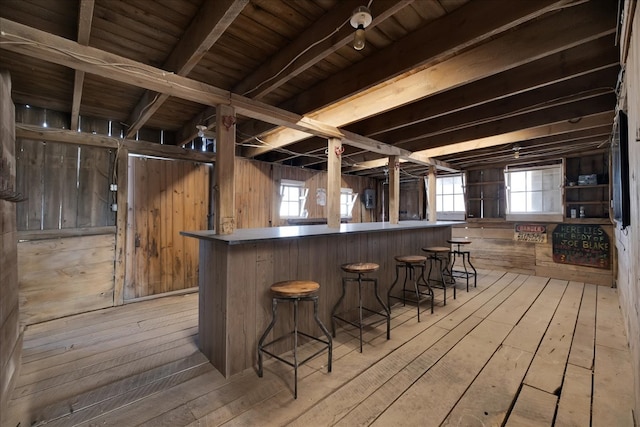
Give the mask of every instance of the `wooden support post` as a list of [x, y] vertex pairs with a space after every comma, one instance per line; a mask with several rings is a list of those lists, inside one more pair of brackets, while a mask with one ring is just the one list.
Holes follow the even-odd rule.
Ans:
[[389, 168], [389, 222], [392, 224], [398, 224], [399, 220], [400, 192], [400, 160], [399, 156], [390, 156], [388, 168]]
[[341, 180], [341, 160], [343, 147], [341, 139], [337, 138], [328, 138], [328, 145], [327, 188], [327, 201], [326, 206], [327, 224], [329, 228], [340, 228], [340, 202]]
[[216, 105], [216, 143], [217, 151], [215, 171], [216, 179], [216, 200], [215, 204], [216, 224], [215, 228], [216, 234], [222, 235], [231, 234], [235, 231], [236, 224], [235, 217], [235, 191], [234, 172], [235, 150], [235, 123], [236, 121], [234, 108], [227, 105]]
[[114, 289], [114, 305], [122, 305], [124, 302], [124, 290], [126, 277], [127, 245], [128, 201], [128, 156], [129, 152], [126, 147], [120, 147], [116, 152], [116, 157], [115, 161], [117, 170], [117, 190], [116, 233], [116, 253]]
[[437, 222], [436, 201], [436, 169], [433, 165], [429, 168], [428, 181], [428, 217], [430, 222]]

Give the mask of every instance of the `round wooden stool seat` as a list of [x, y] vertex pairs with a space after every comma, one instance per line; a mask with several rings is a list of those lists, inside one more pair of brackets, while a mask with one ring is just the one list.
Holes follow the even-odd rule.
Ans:
[[448, 253], [451, 249], [448, 247], [439, 246], [436, 246], [432, 247], [426, 247], [421, 249], [426, 252], [441, 253]]
[[318, 291], [320, 287], [319, 283], [313, 281], [293, 280], [283, 281], [271, 285], [270, 290], [275, 296], [287, 298], [293, 298], [306, 297], [314, 294]]
[[352, 263], [344, 264], [340, 267], [343, 271], [351, 273], [368, 273], [376, 271], [379, 269], [379, 265], [375, 263], [361, 262], [363, 263]]
[[451, 239], [446, 241], [451, 244], [462, 245], [470, 244], [473, 242], [467, 239]]
[[427, 259], [425, 256], [417, 255], [406, 255], [402, 256], [395, 256], [394, 258], [397, 262], [409, 264], [420, 264], [424, 263]]

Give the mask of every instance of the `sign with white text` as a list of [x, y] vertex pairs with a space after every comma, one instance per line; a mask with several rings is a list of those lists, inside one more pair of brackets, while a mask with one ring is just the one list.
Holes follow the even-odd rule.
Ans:
[[553, 233], [553, 258], [554, 262], [558, 263], [580, 265], [606, 269], [610, 269], [610, 246], [609, 237], [600, 225], [564, 224], [558, 224]]
[[547, 243], [547, 232], [546, 225], [538, 224], [515, 224], [514, 229], [514, 241], [537, 243]]

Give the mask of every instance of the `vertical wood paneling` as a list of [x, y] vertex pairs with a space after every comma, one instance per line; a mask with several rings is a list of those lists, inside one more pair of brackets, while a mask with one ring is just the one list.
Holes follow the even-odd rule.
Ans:
[[[19, 323], [19, 299], [18, 292], [16, 230], [16, 215], [15, 204], [4, 200], [0, 200], [0, 425], [4, 425], [8, 410], [8, 402], [19, 374], [22, 345], [22, 335]], [[8, 73], [0, 71], [0, 190], [16, 191], [15, 119], [15, 111], [11, 96], [11, 79]]]
[[77, 205], [77, 172], [78, 150], [77, 146], [64, 144], [46, 143], [45, 148], [44, 175], [44, 189], [43, 226], [45, 230], [77, 227], [76, 215]]
[[46, 230], [115, 225], [115, 215], [110, 210], [110, 205], [116, 202], [109, 190], [110, 176], [113, 160], [109, 150], [97, 147], [79, 147], [74, 145], [21, 139], [16, 142], [17, 152], [17, 187], [28, 200], [17, 205], [18, 230]]
[[[305, 208], [308, 212], [308, 219], [319, 218], [326, 219], [326, 206], [319, 206], [316, 200], [317, 189], [327, 189], [327, 172], [271, 164], [244, 159], [236, 159], [235, 179], [236, 183], [236, 214], [237, 228], [256, 228], [288, 225], [287, 220], [279, 218], [279, 182], [283, 179], [302, 181], [309, 190]], [[376, 218], [374, 209], [365, 209], [363, 203], [363, 193], [366, 188], [376, 189], [377, 184], [375, 180], [361, 177], [344, 175], [341, 179], [341, 187], [352, 189], [354, 193], [358, 193], [358, 199], [353, 209], [351, 222], [374, 222]]]
[[77, 227], [105, 226], [113, 224], [113, 214], [110, 210], [110, 204], [116, 203], [115, 193], [110, 191], [109, 186], [112, 181], [111, 171], [113, 166], [112, 151], [96, 147], [84, 146], [80, 150], [80, 155], [78, 183], [78, 212]]
[[42, 141], [25, 140], [21, 139], [16, 142], [16, 154], [17, 170], [16, 185], [19, 192], [28, 199], [17, 205], [17, 224], [18, 230], [42, 230], [42, 209], [44, 186], [44, 177], [45, 145]]
[[[640, 177], [638, 172], [640, 168], [640, 30], [640, 7], [625, 7], [625, 22], [633, 25], [625, 67], [626, 67], [623, 90], [626, 95], [620, 99], [626, 99], [626, 105], [619, 105], [619, 107], [627, 110], [628, 116], [629, 152], [629, 165], [630, 177], [628, 175], [630, 194], [631, 226], [623, 230], [616, 226], [615, 232], [619, 266], [616, 279], [620, 297], [620, 304], [625, 320], [625, 327], [631, 351], [631, 364], [633, 368], [635, 391], [635, 413], [636, 423], [640, 417], [640, 262], [640, 193]], [[635, 15], [631, 16], [630, 12], [635, 10]], [[631, 1], [624, 4], [631, 6]]]
[[[173, 179], [171, 186], [171, 192], [168, 196], [171, 200], [172, 234], [176, 235], [180, 230], [184, 230], [183, 211], [182, 204], [184, 199], [185, 185], [185, 162], [176, 162], [172, 169]], [[171, 255], [173, 267], [173, 282], [177, 281], [183, 283], [186, 276], [184, 261], [185, 247], [185, 238], [172, 238], [173, 255]]]
[[125, 300], [127, 300], [191, 288], [198, 286], [198, 249], [197, 242], [180, 236], [180, 231], [206, 229], [209, 204], [209, 182], [210, 166], [184, 161], [174, 161], [134, 157], [130, 157], [130, 188], [129, 201], [131, 205], [129, 223], [128, 255], [125, 292]]

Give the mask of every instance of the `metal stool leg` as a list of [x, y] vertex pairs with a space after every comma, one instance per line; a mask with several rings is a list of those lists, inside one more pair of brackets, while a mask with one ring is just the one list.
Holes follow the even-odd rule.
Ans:
[[322, 331], [325, 335], [327, 339], [328, 345], [328, 372], [332, 372], [332, 340], [331, 336], [329, 332], [325, 326], [319, 318], [318, 313], [318, 299], [317, 297], [313, 299], [314, 305], [314, 318], [316, 322]]
[[390, 308], [385, 305], [381, 298], [379, 294], [378, 287], [378, 283], [377, 279], [369, 279], [374, 281], [374, 290], [375, 296], [377, 300], [384, 310], [386, 314], [387, 322], [387, 340], [391, 339], [390, 338]]
[[277, 299], [273, 298], [272, 301], [272, 319], [270, 323], [264, 332], [259, 341], [258, 348], [258, 376], [261, 377], [263, 376], [263, 345], [266, 338], [269, 333], [273, 328], [275, 324], [276, 320], [277, 312]]

